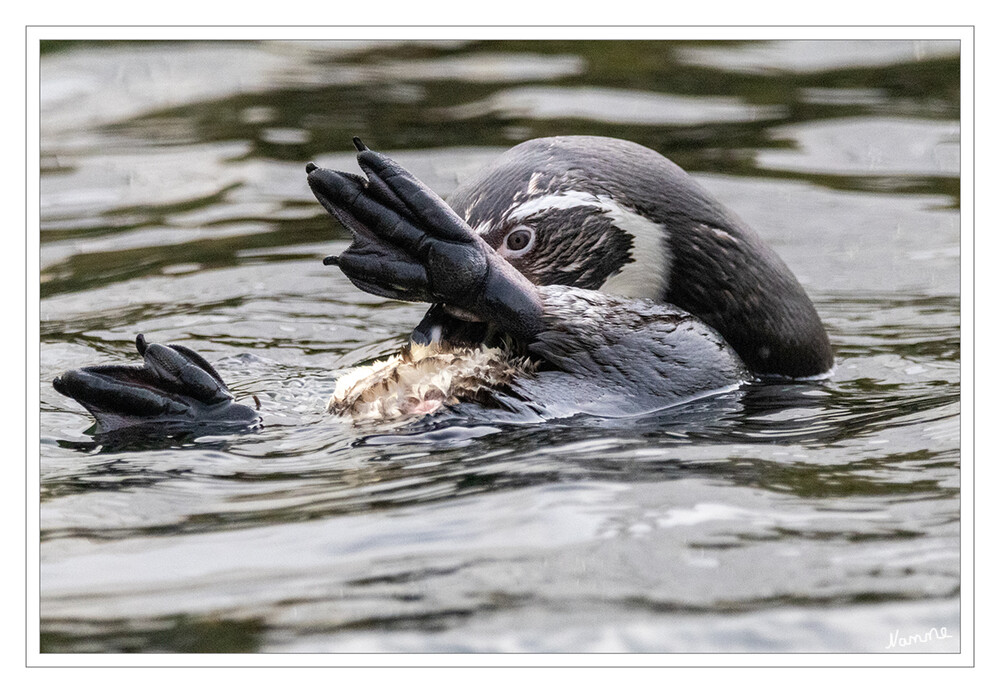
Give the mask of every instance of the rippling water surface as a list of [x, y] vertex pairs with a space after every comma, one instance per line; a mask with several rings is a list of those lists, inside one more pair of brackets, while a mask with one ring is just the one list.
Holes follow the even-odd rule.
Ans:
[[[959, 158], [958, 43], [825, 41], [760, 43], [574, 42], [323, 43], [46, 43], [41, 60], [41, 647], [46, 652], [263, 651], [424, 651], [885, 652], [892, 632], [904, 637], [946, 627], [948, 636], [894, 651], [959, 651]], [[395, 350], [425, 309], [364, 295], [320, 259], [345, 248], [350, 238], [315, 202], [305, 182], [304, 162], [351, 170], [353, 134], [388, 153], [443, 195], [509, 145], [552, 134], [601, 134], [639, 141], [674, 159], [763, 235], [793, 269], [816, 303], [837, 351], [837, 370], [828, 381], [757, 386], [650, 416], [614, 421], [578, 418], [520, 426], [454, 416], [402, 426], [353, 427], [323, 414], [337, 374], [359, 361]], [[124, 447], [94, 442], [85, 411], [53, 391], [50, 380], [68, 367], [135, 360], [133, 338], [141, 331], [152, 341], [184, 343], [210, 358], [242, 400], [258, 394], [268, 425], [260, 432]]]

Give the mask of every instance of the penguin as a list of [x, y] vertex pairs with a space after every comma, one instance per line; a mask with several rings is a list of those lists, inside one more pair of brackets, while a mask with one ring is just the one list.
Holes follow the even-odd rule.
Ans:
[[[322, 206], [352, 232], [352, 243], [344, 253], [323, 262], [338, 267], [359, 290], [398, 300], [431, 303], [404, 348], [388, 359], [354, 369], [339, 379], [327, 410], [357, 420], [390, 420], [426, 415], [463, 401], [512, 410], [523, 406], [542, 415], [564, 415], [579, 412], [605, 416], [648, 412], [739, 387], [758, 377], [822, 377], [833, 365], [833, 352], [817, 312], [790, 270], [758, 235], [716, 201], [683, 170], [660, 154], [636, 143], [605, 137], [543, 137], [517, 145], [451, 195], [450, 206], [389, 157], [369, 149], [355, 137], [362, 175], [306, 165], [308, 185]], [[194, 403], [184, 412], [183, 421], [207, 415], [212, 421], [259, 426], [230, 396], [227, 406], [219, 406], [229, 392], [203, 359], [176, 345], [171, 347], [184, 364], [173, 371], [169, 408], [148, 348], [139, 348], [147, 363], [116, 385], [105, 375], [95, 393], [82, 376], [96, 369], [79, 369], [56, 379], [55, 389], [78, 400], [96, 417], [101, 428], [143, 418], [176, 418], [142, 402], [150, 398], [165, 412], [177, 404], [179, 391]], [[108, 405], [117, 390], [126, 413], [139, 407], [140, 413], [125, 417]], [[205, 388], [206, 376], [222, 389]]]
[[[321, 204], [353, 232], [353, 243], [340, 258], [330, 258], [358, 288], [384, 297], [435, 303], [400, 354], [342, 377], [328, 409], [362, 419], [425, 413], [500, 389], [542, 409], [602, 414], [649, 411], [728, 389], [757, 377], [819, 377], [833, 366], [830, 342], [812, 303], [789, 269], [755, 232], [719, 204], [684, 171], [657, 152], [632, 142], [600, 137], [554, 137], [528, 141], [513, 148], [454, 192], [448, 206], [393, 161], [355, 141], [364, 178], [307, 166], [309, 183]], [[476, 324], [485, 325], [477, 338], [455, 342], [456, 324], [466, 333]], [[512, 338], [503, 344], [491, 344], [482, 330]]]

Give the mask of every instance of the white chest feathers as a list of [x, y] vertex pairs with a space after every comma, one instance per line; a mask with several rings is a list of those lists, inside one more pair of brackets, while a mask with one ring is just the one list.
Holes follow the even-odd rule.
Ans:
[[398, 353], [369, 365], [356, 367], [339, 378], [327, 408], [330, 412], [359, 421], [390, 420], [432, 413], [444, 406], [477, 399], [477, 395], [508, 384], [516, 374], [532, 370], [529, 359], [513, 356], [503, 348], [467, 347], [442, 350], [437, 344], [419, 345], [411, 343]]

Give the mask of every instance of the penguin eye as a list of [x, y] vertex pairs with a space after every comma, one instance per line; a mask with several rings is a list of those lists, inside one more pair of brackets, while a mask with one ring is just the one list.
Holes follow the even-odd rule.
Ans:
[[532, 242], [534, 237], [534, 233], [532, 229], [523, 226], [515, 229], [508, 234], [504, 243], [507, 250], [520, 254], [528, 249]]

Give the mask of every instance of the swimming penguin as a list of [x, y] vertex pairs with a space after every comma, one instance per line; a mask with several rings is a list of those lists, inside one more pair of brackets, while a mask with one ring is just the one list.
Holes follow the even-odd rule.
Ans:
[[[356, 287], [378, 296], [433, 304], [402, 351], [387, 360], [352, 371], [339, 380], [329, 410], [357, 418], [392, 418], [430, 413], [447, 404], [469, 401], [501, 406], [520, 401], [543, 413], [632, 413], [653, 410], [737, 386], [756, 376], [814, 377], [832, 368], [832, 350], [816, 311], [789, 269], [748, 227], [730, 214], [677, 166], [654, 151], [630, 142], [602, 137], [557, 137], [525, 141], [454, 192], [449, 206], [395, 162], [355, 141], [364, 177], [307, 165], [308, 182], [320, 203], [352, 232], [353, 242], [344, 254], [323, 261], [338, 266]], [[87, 403], [87, 388], [70, 389], [68, 374], [57, 380], [57, 389], [83, 403], [102, 422], [101, 413]], [[130, 407], [136, 380], [131, 378], [122, 406]], [[100, 395], [106, 404], [110, 387], [105, 379]]]

